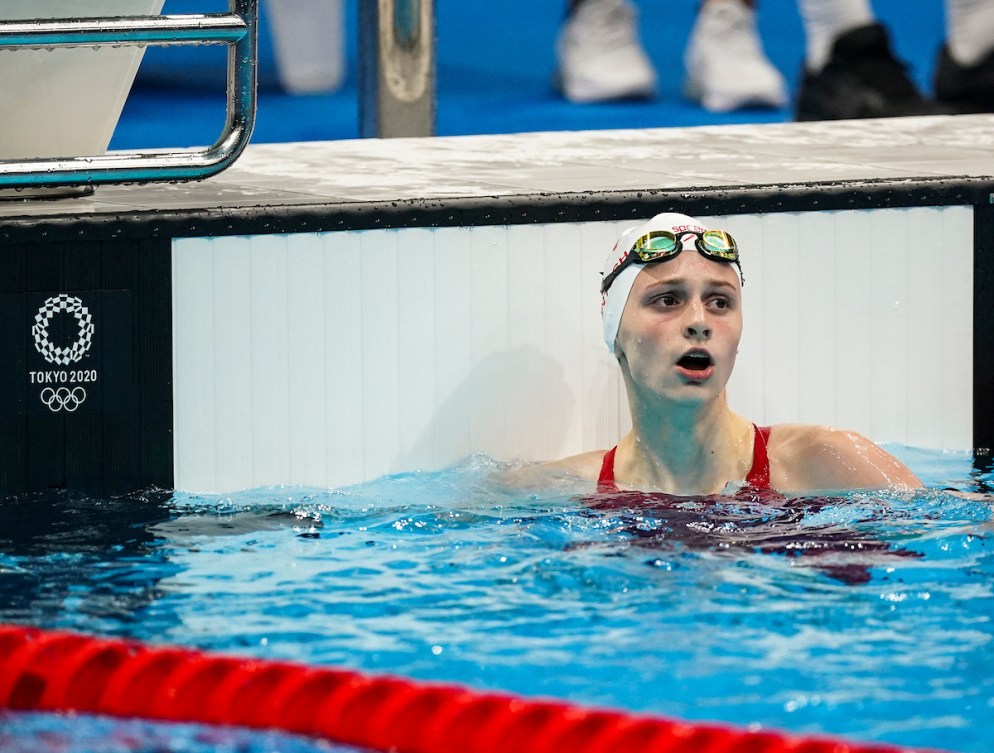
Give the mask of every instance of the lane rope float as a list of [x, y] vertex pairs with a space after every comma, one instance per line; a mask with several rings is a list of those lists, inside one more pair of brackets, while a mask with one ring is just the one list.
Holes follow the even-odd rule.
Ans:
[[0, 708], [28, 711], [71, 712], [166, 721], [230, 725], [259, 729], [274, 729], [378, 751], [404, 753], [559, 753], [613, 753], [620, 750], [647, 753], [913, 753], [910, 749], [876, 743], [857, 743], [829, 737], [793, 735], [777, 731], [759, 731], [585, 707], [559, 701], [535, 700], [509, 694], [473, 691], [464, 687], [287, 662], [231, 656], [178, 647], [158, 647], [136, 642], [19, 626], [0, 625]]

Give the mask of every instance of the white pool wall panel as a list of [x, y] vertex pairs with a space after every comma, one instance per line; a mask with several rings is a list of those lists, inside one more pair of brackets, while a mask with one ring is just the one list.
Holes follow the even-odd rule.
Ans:
[[[602, 264], [617, 235], [634, 221], [380, 230], [175, 240], [173, 246], [175, 488], [213, 493], [276, 484], [335, 487], [397, 472], [443, 468], [478, 452], [503, 460], [539, 460], [613, 445], [629, 426], [626, 399], [616, 363], [602, 342], [598, 290]], [[745, 336], [729, 392], [732, 406], [759, 423], [810, 421], [857, 430], [879, 442], [962, 450], [972, 446], [972, 207], [946, 207], [710, 217], [709, 223], [730, 229], [743, 247]]]
[[[747, 415], [760, 417], [764, 422], [814, 422], [855, 429], [880, 442], [893, 442], [921, 447], [962, 450], [971, 447], [972, 418], [973, 278], [973, 213], [971, 207], [946, 207], [728, 217], [744, 249], [746, 326], [739, 360], [729, 389], [733, 404]], [[753, 249], [763, 249], [758, 259]]]

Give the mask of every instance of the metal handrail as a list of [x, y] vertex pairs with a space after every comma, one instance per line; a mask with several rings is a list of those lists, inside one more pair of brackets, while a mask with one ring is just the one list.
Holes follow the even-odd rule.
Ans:
[[20, 20], [0, 23], [0, 49], [19, 47], [40, 48], [104, 45], [156, 45], [222, 43], [228, 45], [226, 123], [215, 144], [207, 148], [148, 153], [122, 152], [101, 155], [36, 159], [0, 160], [0, 188], [46, 188], [114, 183], [198, 180], [217, 174], [232, 164], [248, 144], [254, 126], [256, 109], [258, 0], [229, 0], [229, 13], [73, 19]]

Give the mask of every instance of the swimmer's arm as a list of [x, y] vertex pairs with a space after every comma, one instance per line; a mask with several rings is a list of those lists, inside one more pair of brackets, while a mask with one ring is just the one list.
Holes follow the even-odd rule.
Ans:
[[564, 485], [579, 484], [589, 487], [589, 482], [597, 479], [605, 451], [593, 451], [554, 461], [540, 462], [509, 470], [503, 470], [493, 475], [492, 480], [508, 491], [524, 491], [560, 487]]
[[[774, 486], [783, 491], [803, 492], [833, 490], [879, 489], [908, 490], [922, 488], [923, 484], [905, 465], [861, 434], [821, 426], [783, 425], [771, 437], [771, 465]], [[778, 431], [781, 436], [774, 447], [773, 440]]]

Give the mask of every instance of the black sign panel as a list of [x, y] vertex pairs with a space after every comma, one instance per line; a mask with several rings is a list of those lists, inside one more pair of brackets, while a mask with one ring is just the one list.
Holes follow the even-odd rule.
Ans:
[[0, 413], [7, 415], [65, 416], [89, 415], [126, 410], [135, 389], [134, 349], [132, 327], [132, 293], [128, 291], [89, 291], [72, 293], [58, 292], [0, 296], [0, 318], [3, 336], [0, 340]]
[[5, 495], [54, 487], [66, 487], [102, 493], [124, 492], [150, 486], [166, 488], [172, 483], [171, 288], [169, 241], [32, 245], [0, 249], [0, 262], [9, 273], [0, 281], [0, 494]]

